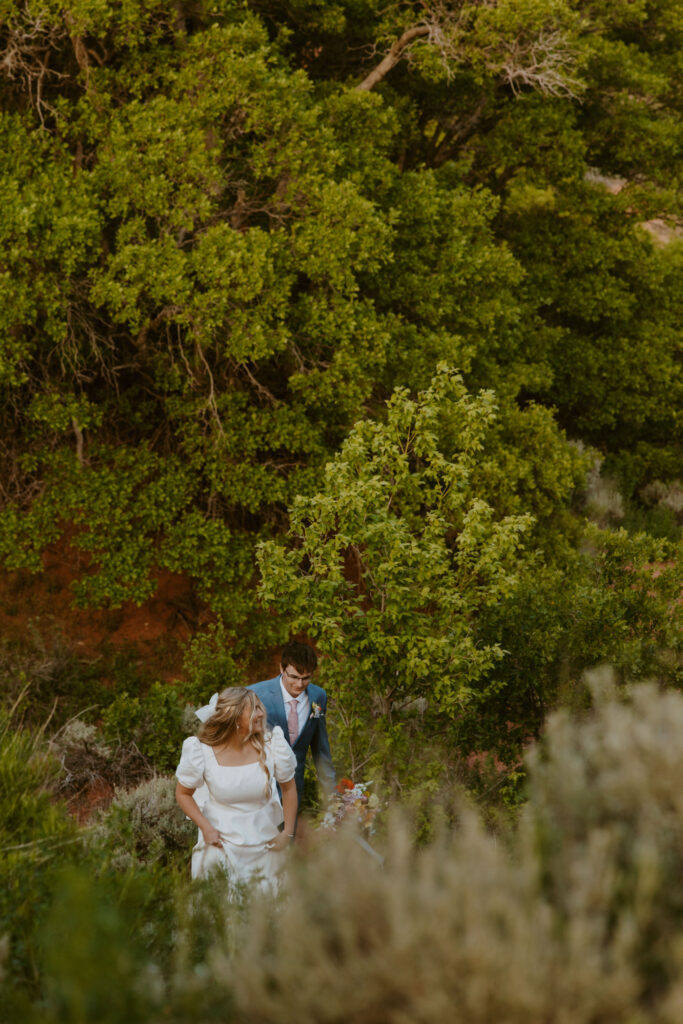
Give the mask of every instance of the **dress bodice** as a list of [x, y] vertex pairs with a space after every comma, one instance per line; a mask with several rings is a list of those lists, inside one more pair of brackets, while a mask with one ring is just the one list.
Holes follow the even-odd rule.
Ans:
[[274, 838], [283, 819], [282, 807], [278, 796], [276, 782], [284, 783], [295, 777], [296, 759], [280, 728], [276, 726], [266, 740], [265, 747], [268, 778], [261, 761], [235, 766], [225, 766], [218, 763], [213, 748], [203, 743], [195, 736], [184, 740], [181, 758], [176, 775], [182, 785], [195, 789], [195, 798], [204, 815], [218, 830], [225, 841], [237, 846], [263, 846]]

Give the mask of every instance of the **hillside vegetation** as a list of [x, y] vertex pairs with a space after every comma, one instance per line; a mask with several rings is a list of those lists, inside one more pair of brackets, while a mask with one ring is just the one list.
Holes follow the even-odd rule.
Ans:
[[[276, 1021], [289, 937], [315, 927], [314, 901], [325, 897], [340, 928], [313, 942], [327, 993], [341, 983], [377, 991], [344, 1020], [414, 1020], [449, 1020], [462, 1001], [464, 1020], [545, 1020], [567, 999], [566, 1021], [623, 1021], [632, 999], [634, 1020], [676, 1019], [677, 897], [675, 889], [677, 806], [667, 804], [661, 837], [633, 809], [661, 770], [634, 780], [623, 757], [624, 792], [579, 815], [571, 838], [562, 771], [538, 753], [529, 784], [526, 754], [538, 741], [561, 745], [570, 786], [600, 770], [571, 715], [609, 747], [611, 732], [680, 715], [682, 466], [681, 199], [683, 23], [675, 0], [73, 0], [0, 0], [0, 567], [3, 734], [6, 977], [19, 1020], [204, 1020], [218, 1007], [240, 1019]], [[260, 679], [291, 634], [317, 644], [338, 771], [373, 783], [402, 819], [385, 825], [386, 875], [371, 877], [344, 847], [321, 848], [301, 876], [304, 916], [229, 911], [183, 889], [191, 836], [174, 814], [168, 783], [195, 706], [224, 685]], [[443, 956], [382, 1016], [390, 983], [417, 957], [422, 939], [399, 924], [424, 895], [424, 906], [450, 905], [466, 916], [444, 922]], [[480, 992], [510, 990], [504, 948], [537, 959], [540, 983], [520, 959], [518, 996], [494, 1007]], [[303, 982], [297, 1016], [336, 1021], [336, 995], [318, 1010]], [[596, 700], [585, 673], [609, 663], [613, 703]], [[140, 629], [161, 582], [178, 606]], [[78, 617], [78, 641], [56, 591], [67, 583]], [[376, 890], [376, 932], [353, 930]], [[576, 983], [578, 977], [603, 977], [604, 1007]], [[476, 882], [479, 862], [497, 879], [485, 899]], [[673, 773], [677, 747], [669, 734], [657, 747]], [[257, 964], [272, 959], [272, 975], [251, 975], [241, 945]], [[119, 980], [120, 1006], [96, 963], [101, 959]], [[28, 611], [32, 578], [42, 590], [40, 619]], [[65, 918], [80, 922], [66, 954]], [[311, 779], [305, 802], [314, 815], [318, 799]], [[77, 980], [91, 971], [87, 998]]]
[[[44, 792], [50, 764], [47, 749], [21, 731], [3, 735], [0, 766], [16, 797], [14, 805], [2, 791], [1, 907], [8, 933], [3, 945], [3, 1017], [7, 1021], [122, 1024], [221, 1021], [288, 1022], [301, 1016], [316, 1022], [404, 1022], [486, 1024], [493, 1020], [539, 1024], [622, 1024], [625, 1020], [677, 1024], [681, 1011], [680, 963], [683, 916], [681, 894], [683, 697], [646, 684], [617, 700], [609, 673], [592, 678], [596, 707], [590, 715], [551, 714], [543, 744], [529, 754], [529, 797], [516, 828], [489, 834], [460, 790], [449, 791], [450, 825], [434, 831], [429, 845], [415, 849], [412, 820], [398, 809], [385, 822], [381, 867], [344, 831], [293, 858], [286, 896], [276, 903], [253, 899], [227, 905], [216, 882], [189, 884], [185, 877], [189, 831], [173, 801], [171, 780], [150, 780], [117, 800], [88, 830], [80, 830]], [[32, 842], [17, 843], [31, 829]]]

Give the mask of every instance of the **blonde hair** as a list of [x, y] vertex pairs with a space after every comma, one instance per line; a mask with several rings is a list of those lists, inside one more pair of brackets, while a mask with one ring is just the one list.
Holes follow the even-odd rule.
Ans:
[[[254, 692], [244, 687], [228, 687], [219, 694], [214, 712], [202, 725], [197, 734], [200, 741], [212, 747], [219, 747], [230, 741], [236, 733], [240, 732], [240, 722], [245, 710], [249, 708], [250, 714], [249, 725], [246, 735], [240, 736], [243, 742], [249, 742], [257, 752], [259, 761], [266, 775], [265, 796], [269, 797], [271, 790], [271, 778], [266, 758], [265, 747], [266, 734], [265, 725], [267, 714], [264, 705]], [[254, 729], [254, 714], [258, 709], [263, 713], [262, 724], [259, 729]]]

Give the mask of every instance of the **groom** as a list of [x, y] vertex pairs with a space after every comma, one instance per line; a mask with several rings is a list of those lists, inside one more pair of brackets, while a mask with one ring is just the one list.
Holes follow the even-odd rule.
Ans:
[[317, 655], [311, 646], [293, 641], [284, 647], [281, 654], [280, 675], [272, 679], [252, 684], [248, 688], [254, 691], [263, 703], [267, 712], [267, 724], [271, 728], [278, 724], [289, 741], [297, 760], [295, 779], [299, 804], [303, 793], [305, 764], [307, 753], [311, 748], [319, 781], [328, 795], [335, 783], [335, 773], [331, 758], [325, 718], [327, 703], [327, 692], [310, 681], [317, 667]]

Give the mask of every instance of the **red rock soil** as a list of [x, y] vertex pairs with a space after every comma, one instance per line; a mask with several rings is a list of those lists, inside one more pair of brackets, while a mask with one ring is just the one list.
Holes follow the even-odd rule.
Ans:
[[[24, 641], [29, 629], [48, 640], [56, 635], [80, 660], [93, 661], [120, 649], [152, 678], [170, 681], [182, 676], [183, 649], [188, 639], [213, 617], [195, 596], [192, 580], [166, 570], [154, 573], [157, 585], [155, 594], [141, 606], [128, 602], [120, 608], [111, 610], [87, 610], [74, 607], [71, 584], [79, 573], [78, 554], [65, 542], [49, 547], [43, 556], [43, 572], [31, 573], [26, 571], [0, 572], [0, 629], [2, 637]], [[95, 809], [107, 804], [113, 795], [111, 786], [103, 779], [69, 800], [69, 809], [82, 824]], [[108, 681], [106, 676], [101, 681], [105, 687]]]
[[95, 659], [101, 655], [105, 647], [109, 650], [125, 650], [145, 664], [156, 678], [170, 680], [179, 676], [182, 664], [182, 647], [193, 634], [213, 617], [196, 597], [192, 580], [182, 575], [163, 570], [153, 573], [157, 586], [155, 594], [140, 606], [128, 601], [119, 608], [108, 611], [74, 608], [71, 584], [79, 574], [78, 554], [65, 541], [48, 548], [43, 557], [43, 572], [31, 573], [24, 570], [0, 573], [0, 629], [5, 637], [21, 639], [30, 627], [43, 635], [58, 633], [80, 658]]
[[[116, 609], [102, 610], [74, 608], [71, 585], [83, 570], [83, 558], [65, 539], [46, 549], [43, 558], [43, 570], [37, 574], [22, 570], [0, 573], [0, 635], [9, 639], [24, 640], [31, 629], [48, 640], [56, 634], [81, 660], [92, 661], [120, 650], [145, 671], [146, 676], [168, 682], [181, 678], [184, 650], [189, 639], [213, 620], [214, 616], [197, 597], [193, 582], [189, 577], [163, 570], [155, 571], [156, 592], [141, 606], [128, 602]], [[93, 784], [90, 790], [77, 794], [69, 803], [70, 810], [83, 823], [96, 808], [107, 804], [113, 794], [110, 786], [104, 781]], [[279, 660], [277, 653], [264, 652], [263, 662], [256, 668], [255, 680], [275, 674]], [[108, 679], [103, 674], [102, 685], [107, 686]]]

